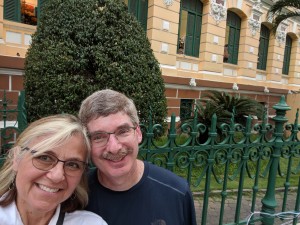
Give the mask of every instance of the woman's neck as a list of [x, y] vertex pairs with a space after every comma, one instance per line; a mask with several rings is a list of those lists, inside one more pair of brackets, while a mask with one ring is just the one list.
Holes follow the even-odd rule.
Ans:
[[16, 202], [16, 205], [22, 221], [24, 225], [48, 225], [51, 219], [55, 213], [56, 209], [50, 211], [44, 212], [37, 212], [33, 210], [22, 206]]

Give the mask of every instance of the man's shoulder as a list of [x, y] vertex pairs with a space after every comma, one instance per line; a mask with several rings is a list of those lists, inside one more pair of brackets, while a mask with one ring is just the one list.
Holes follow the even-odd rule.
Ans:
[[189, 192], [189, 187], [188, 183], [185, 179], [166, 169], [152, 164], [147, 162], [145, 162], [145, 166], [146, 165], [148, 164], [149, 170], [147, 178], [158, 185], [176, 191], [185, 195], [188, 190]]

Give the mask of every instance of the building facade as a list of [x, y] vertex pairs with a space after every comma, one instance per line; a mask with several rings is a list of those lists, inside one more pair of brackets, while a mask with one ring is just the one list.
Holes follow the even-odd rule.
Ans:
[[[178, 115], [178, 121], [183, 113], [186, 106], [191, 107], [194, 99], [198, 99], [208, 90], [219, 90], [250, 97], [260, 102], [266, 106], [270, 117], [274, 114], [273, 105], [278, 102], [281, 96], [285, 94], [288, 104], [293, 108], [287, 117], [294, 118], [295, 109], [299, 107], [300, 67], [300, 51], [299, 38], [300, 20], [296, 18], [289, 19], [280, 25], [275, 35], [271, 31], [271, 17], [267, 17], [267, 11], [274, 2], [269, 0], [150, 0], [125, 0], [130, 12], [134, 14], [146, 31], [154, 53], [160, 64], [163, 78], [164, 78], [168, 103], [168, 113]], [[2, 95], [1, 90], [7, 90], [12, 95], [17, 95], [19, 90], [23, 88], [22, 82], [24, 58], [31, 39], [30, 35], [35, 31], [42, 0], [0, 0], [0, 100]]]

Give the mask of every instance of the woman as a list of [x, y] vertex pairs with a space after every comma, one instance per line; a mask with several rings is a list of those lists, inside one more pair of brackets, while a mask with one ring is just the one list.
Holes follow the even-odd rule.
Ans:
[[95, 225], [107, 225], [107, 223], [99, 216], [90, 212], [81, 210], [86, 206], [88, 199], [86, 177], [86, 170], [90, 149], [90, 144], [86, 134], [85, 130], [77, 118], [71, 115], [63, 114], [43, 118], [34, 122], [26, 129], [21, 133], [14, 146], [9, 152], [6, 160], [0, 171], [0, 224], [5, 225], [16, 224], [27, 225], [31, 224], [38, 225], [56, 225], [60, 224], [69, 225], [80, 225], [84, 224]]

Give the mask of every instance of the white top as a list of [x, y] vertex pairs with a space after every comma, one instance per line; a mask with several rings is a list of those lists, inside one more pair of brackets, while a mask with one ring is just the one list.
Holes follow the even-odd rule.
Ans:
[[[101, 217], [94, 213], [84, 210], [78, 210], [71, 213], [66, 213], [64, 219], [63, 225], [87, 225], [85, 224], [92, 225], [107, 225], [107, 224]], [[20, 215], [16, 206], [15, 202], [14, 202], [9, 205], [5, 207], [0, 207], [0, 224], [3, 225], [24, 225], [21, 219]], [[60, 204], [57, 208], [55, 213], [50, 221], [48, 225], [56, 225], [59, 216], [60, 208]]]

